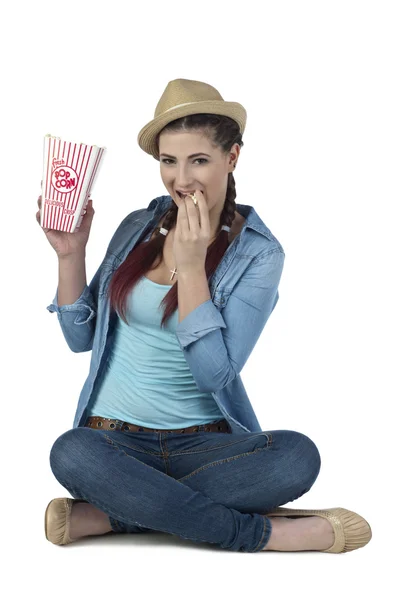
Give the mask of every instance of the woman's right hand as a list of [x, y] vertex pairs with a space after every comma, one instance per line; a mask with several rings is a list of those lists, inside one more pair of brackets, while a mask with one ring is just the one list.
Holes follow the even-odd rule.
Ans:
[[[88, 202], [80, 227], [76, 229], [74, 233], [65, 232], [46, 228], [42, 228], [49, 242], [56, 252], [59, 258], [63, 258], [69, 256], [84, 253], [88, 240], [92, 222], [95, 211], [92, 207], [92, 201], [91, 198]], [[36, 219], [40, 226], [40, 216], [42, 196], [39, 196], [38, 202], [39, 210], [36, 214]]]

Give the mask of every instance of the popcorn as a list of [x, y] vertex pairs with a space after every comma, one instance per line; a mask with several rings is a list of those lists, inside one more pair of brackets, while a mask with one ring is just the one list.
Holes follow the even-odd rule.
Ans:
[[105, 147], [65, 141], [60, 138], [47, 134], [44, 138], [44, 144], [42, 194], [42, 204], [40, 216], [40, 226], [46, 228], [73, 233], [80, 225], [85, 213], [90, 194], [97, 179], [106, 149]]
[[193, 194], [188, 194], [192, 199], [194, 203], [195, 207], [196, 206], [198, 205], [198, 201], [196, 197], [195, 193]]

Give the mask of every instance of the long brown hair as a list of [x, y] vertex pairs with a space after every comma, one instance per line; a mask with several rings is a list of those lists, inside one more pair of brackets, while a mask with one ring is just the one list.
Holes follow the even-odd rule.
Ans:
[[[128, 324], [125, 314], [127, 298], [129, 293], [143, 275], [150, 269], [157, 258], [159, 258], [154, 268], [158, 266], [162, 260], [166, 236], [162, 234], [158, 233], [152, 240], [141, 243], [134, 247], [123, 262], [113, 274], [108, 291], [111, 307], [120, 314], [126, 324]], [[219, 148], [224, 154], [228, 154], [236, 142], [240, 147], [244, 146], [238, 124], [229, 117], [211, 114], [195, 114], [178, 119], [168, 124], [157, 136], [157, 143], [162, 132], [199, 131], [207, 135], [212, 145]], [[208, 281], [215, 271], [229, 245], [228, 232], [221, 229], [213, 242], [208, 247], [205, 264], [206, 274]], [[236, 188], [233, 174], [229, 172], [225, 202], [220, 218], [219, 229], [224, 225], [231, 226], [235, 217], [236, 205]], [[177, 280], [160, 303], [164, 305], [164, 313], [160, 326], [164, 327], [166, 321], [175, 311], [178, 307]], [[165, 213], [161, 226], [168, 230], [176, 225], [178, 207], [174, 201], [172, 205]]]

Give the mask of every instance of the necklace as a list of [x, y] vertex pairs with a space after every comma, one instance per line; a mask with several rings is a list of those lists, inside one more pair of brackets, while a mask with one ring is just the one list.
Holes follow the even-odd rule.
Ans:
[[[171, 274], [170, 281], [172, 281], [172, 280], [177, 273], [178, 272], [176, 267], [173, 268], [175, 269], [171, 269], [169, 270]], [[166, 229], [162, 227], [159, 229], [159, 233], [163, 235], [167, 236], [169, 230]], [[229, 232], [231, 229], [229, 226], [225, 225], [224, 224], [221, 228], [221, 230], [224, 230]]]
[[172, 280], [177, 272], [177, 270], [175, 267], [172, 271], [171, 269], [170, 271], [172, 274], [170, 278], [170, 282]]
[[[171, 274], [170, 281], [173, 279], [177, 272], [177, 268], [175, 266], [173, 270], [169, 270]], [[196, 207], [198, 204], [198, 202], [196, 197], [195, 194], [188, 194], [192, 199]], [[159, 231], [159, 233], [160, 233], [166, 236], [168, 234], [168, 230], [162, 227], [161, 227]], [[225, 230], [229, 232], [232, 229], [228, 226], [224, 225], [221, 228], [221, 230]]]

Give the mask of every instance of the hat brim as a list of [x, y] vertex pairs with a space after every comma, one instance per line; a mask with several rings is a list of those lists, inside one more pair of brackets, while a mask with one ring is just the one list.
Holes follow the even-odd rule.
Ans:
[[211, 100], [209, 101], [204, 101], [179, 105], [157, 117], [144, 126], [139, 132], [137, 140], [139, 145], [142, 150], [151, 155], [157, 160], [159, 160], [158, 150], [155, 139], [158, 133], [169, 123], [179, 118], [193, 114], [202, 114], [207, 113], [228, 116], [237, 122], [239, 126], [241, 135], [243, 134], [246, 126], [247, 114], [245, 108], [237, 102], [232, 102]]

